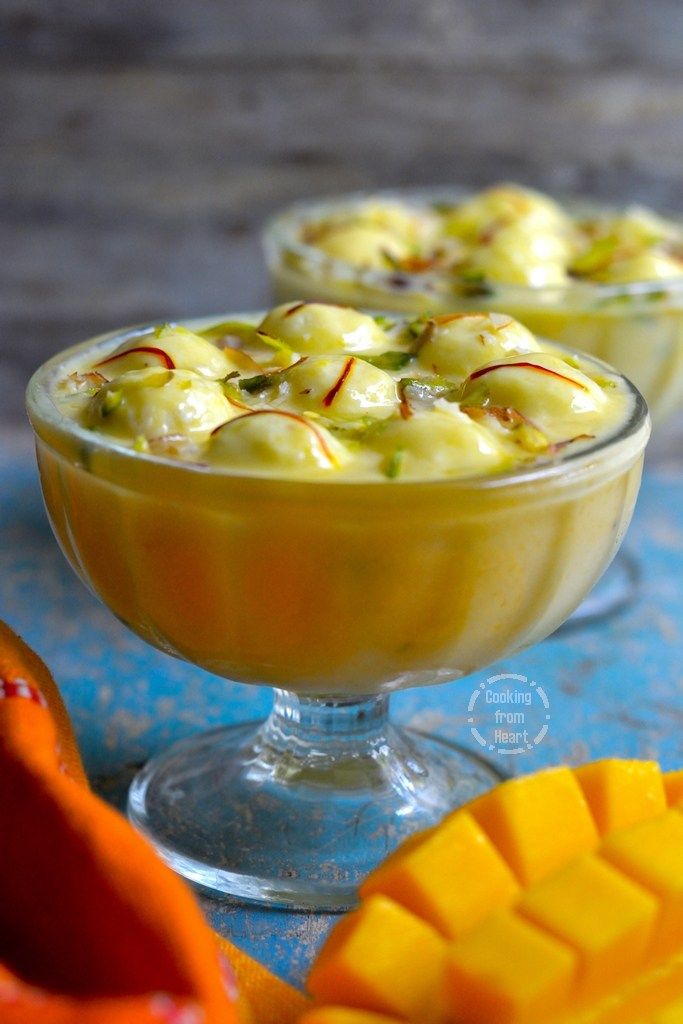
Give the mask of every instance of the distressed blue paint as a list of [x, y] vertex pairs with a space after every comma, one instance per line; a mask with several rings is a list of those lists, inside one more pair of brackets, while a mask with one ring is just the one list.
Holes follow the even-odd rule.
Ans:
[[[76, 580], [58, 549], [46, 524], [29, 444], [0, 436], [0, 616], [10, 622], [51, 664], [73, 717], [87, 766], [100, 791], [119, 804], [135, 766], [173, 740], [215, 724], [261, 716], [271, 702], [266, 690], [228, 683], [154, 651], [123, 628]], [[559, 761], [576, 762], [599, 755], [657, 756], [667, 768], [683, 764], [683, 468], [659, 466], [647, 471], [628, 545], [645, 569], [642, 596], [636, 605], [610, 622], [560, 634], [497, 667], [497, 671], [519, 672], [543, 684], [551, 700], [550, 732], [541, 745], [503, 767], [522, 772]], [[204, 903], [212, 924], [285, 977], [300, 983], [313, 952], [331, 923], [331, 918]], [[394, 699], [396, 717], [473, 745], [466, 722], [468, 698], [477, 682], [491, 674], [491, 670], [467, 681], [407, 692]]]

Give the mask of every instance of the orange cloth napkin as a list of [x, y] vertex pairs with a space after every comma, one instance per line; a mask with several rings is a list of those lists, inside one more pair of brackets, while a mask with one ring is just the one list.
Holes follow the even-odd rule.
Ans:
[[5, 1024], [244, 1024], [293, 1024], [306, 1006], [304, 997], [227, 941], [216, 936], [206, 924], [190, 890], [162, 862], [126, 820], [90, 791], [67, 713], [55, 683], [43, 662], [0, 620], [0, 1023]]

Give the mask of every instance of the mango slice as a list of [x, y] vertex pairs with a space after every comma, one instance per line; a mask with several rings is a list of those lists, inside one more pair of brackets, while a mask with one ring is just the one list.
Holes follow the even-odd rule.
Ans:
[[598, 845], [598, 833], [583, 792], [571, 770], [562, 767], [542, 771], [536, 774], [507, 781], [470, 803], [468, 809], [501, 853], [521, 883], [526, 886], [545, 877], [582, 853], [593, 851]]
[[392, 898], [431, 924], [446, 938], [457, 938], [493, 911], [509, 905], [519, 890], [519, 886], [509, 868], [486, 835], [469, 814], [463, 811], [448, 817], [439, 828], [431, 831], [422, 842], [400, 848], [401, 855], [391, 857], [365, 880], [359, 892], [363, 899], [373, 893], [381, 893]]
[[323, 947], [309, 975], [308, 989], [318, 1000], [331, 1003], [340, 1003], [402, 1018], [426, 1021], [434, 1017], [435, 996], [442, 974], [446, 945], [433, 928], [391, 900], [381, 895], [373, 895], [363, 902], [360, 908], [347, 916], [334, 930]]
[[600, 834], [604, 835], [663, 813], [667, 806], [667, 802], [662, 775], [655, 761], [628, 761], [616, 759], [606, 759], [584, 765], [573, 771], [583, 791]]
[[626, 874], [658, 896], [663, 904], [654, 939], [656, 953], [663, 954], [683, 947], [683, 814], [676, 810], [669, 810], [663, 815], [607, 837], [601, 850], [602, 856]]
[[559, 768], [512, 780], [448, 816], [441, 824], [407, 840], [363, 883], [361, 907], [334, 928], [311, 972], [309, 988], [318, 1004], [306, 1014], [301, 1024], [395, 1024], [396, 1020], [418, 1024], [683, 1024], [683, 771], [663, 777], [656, 763], [608, 759], [576, 769]]
[[501, 912], [490, 916], [484, 923], [451, 947], [445, 969], [445, 992], [450, 1018], [480, 1024], [532, 1024], [537, 1021], [544, 1021], [564, 1005], [570, 993], [576, 969], [576, 956], [563, 944], [513, 913]]
[[605, 861], [593, 855], [580, 857], [556, 874], [535, 885], [522, 896], [516, 909], [519, 913], [574, 949], [579, 957], [578, 995], [596, 997], [609, 993], [617, 982], [626, 977], [640, 965], [644, 951], [650, 940], [659, 910], [659, 904], [655, 897], [623, 875]]

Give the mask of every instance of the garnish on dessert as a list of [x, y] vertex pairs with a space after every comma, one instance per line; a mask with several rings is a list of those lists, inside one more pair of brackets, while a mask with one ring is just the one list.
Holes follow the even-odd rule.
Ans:
[[238, 470], [243, 473], [385, 481], [465, 477], [501, 473], [542, 459], [560, 459], [565, 449], [579, 450], [616, 431], [628, 416], [631, 398], [625, 383], [600, 365], [544, 344], [513, 318], [499, 313], [471, 312], [419, 318], [374, 317], [348, 306], [290, 301], [260, 317], [228, 320], [194, 330], [173, 323], [133, 333], [116, 347], [69, 366], [58, 389], [66, 412], [88, 428], [146, 455]]
[[301, 240], [330, 256], [364, 270], [377, 270], [396, 275], [425, 276], [435, 272], [452, 277], [454, 292], [469, 299], [492, 297], [498, 284], [538, 287], [568, 286], [574, 281], [616, 284], [683, 277], [683, 234], [677, 224], [636, 205], [625, 210], [589, 215], [573, 214], [541, 192], [504, 182], [456, 202], [432, 203], [423, 200], [369, 199], [353, 202], [301, 227]]

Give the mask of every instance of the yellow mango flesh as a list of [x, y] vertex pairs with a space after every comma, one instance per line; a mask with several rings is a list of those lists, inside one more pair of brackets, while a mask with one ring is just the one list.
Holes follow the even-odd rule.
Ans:
[[579, 957], [578, 993], [595, 998], [609, 993], [616, 982], [626, 977], [637, 967], [650, 940], [660, 904], [653, 896], [600, 858], [592, 854], [578, 858], [556, 874], [535, 885], [523, 895], [517, 907], [519, 913], [574, 949]]
[[528, 885], [545, 877], [577, 855], [594, 850], [598, 842], [598, 834], [583, 793], [570, 768], [554, 768], [503, 783], [470, 804], [468, 810], [488, 835], [523, 885]]
[[575, 954], [563, 944], [512, 912], [501, 912], [491, 916], [481, 925], [451, 947], [446, 964], [445, 981], [446, 1000], [452, 1019], [481, 1024], [530, 1024], [541, 1021], [561, 1008], [569, 996], [577, 966]]
[[[683, 811], [665, 808], [664, 795], [678, 804], [678, 778], [664, 780], [656, 764], [610, 759], [574, 770], [556, 769], [509, 781], [446, 818], [441, 824], [404, 842], [363, 884], [361, 908], [334, 929], [312, 971], [310, 989], [320, 1005], [308, 1013], [304, 1024], [390, 1024], [366, 1014], [380, 1014], [422, 1024], [683, 1024]], [[352, 1004], [354, 1016], [340, 1016], [342, 1004]], [[333, 1015], [310, 1018], [325, 1011]]]
[[667, 802], [669, 806], [675, 806], [683, 801], [683, 770], [666, 773], [662, 776]]
[[682, 1024], [683, 1020], [683, 998], [671, 1005], [654, 1016], [649, 1024]]
[[657, 895], [663, 904], [655, 935], [655, 953], [664, 953], [683, 947], [683, 814], [676, 810], [669, 810], [663, 815], [607, 837], [601, 851], [606, 859], [625, 874]]
[[331, 934], [314, 964], [308, 979], [308, 989], [319, 1001], [344, 1003], [380, 1013], [413, 1019], [429, 1020], [435, 1003], [434, 996], [442, 974], [445, 943], [430, 926], [389, 899], [376, 894], [362, 903], [359, 909], [346, 917]]
[[637, 823], [664, 812], [667, 802], [662, 775], [657, 764], [651, 761], [628, 761], [616, 759], [607, 759], [583, 765], [573, 771], [583, 791], [600, 834], [604, 835]]
[[381, 893], [392, 898], [431, 924], [447, 938], [457, 938], [491, 912], [506, 906], [512, 902], [519, 889], [513, 874], [484, 832], [467, 812], [461, 811], [449, 817], [420, 843], [406, 844], [391, 858], [370, 875], [359, 891], [363, 898], [373, 893]]

